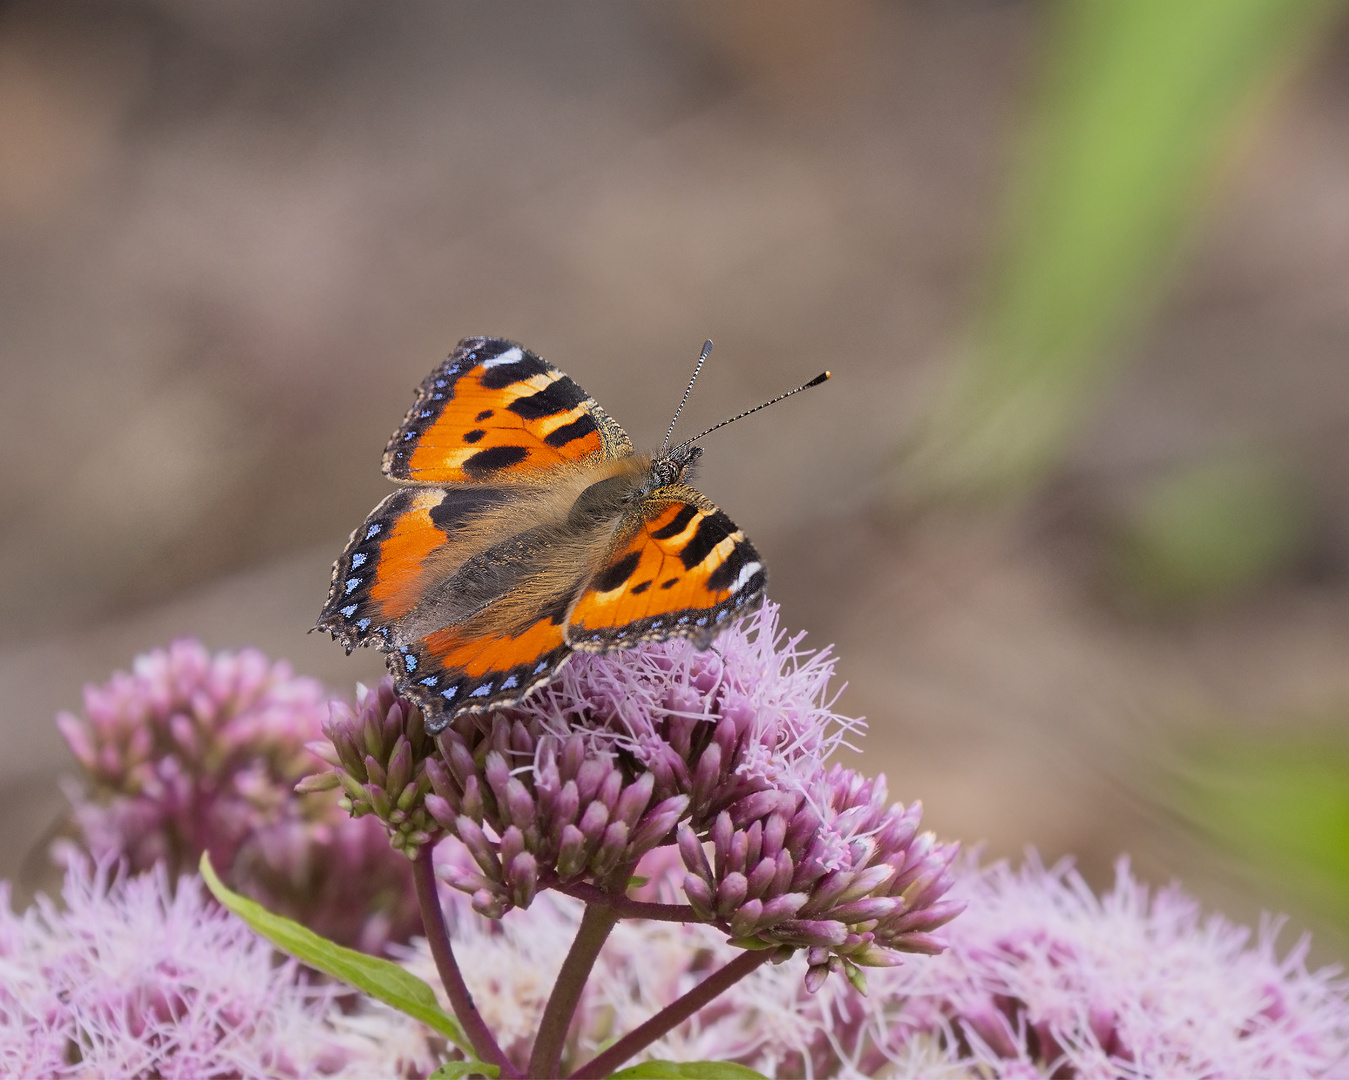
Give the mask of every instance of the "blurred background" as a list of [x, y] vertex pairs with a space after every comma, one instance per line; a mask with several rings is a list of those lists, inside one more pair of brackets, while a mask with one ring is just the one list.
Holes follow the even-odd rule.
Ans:
[[56, 780], [73, 769], [51, 717], [140, 651], [192, 634], [216, 648], [254, 644], [343, 690], [381, 674], [381, 661], [307, 634], [346, 536], [388, 489], [378, 459], [420, 381], [463, 335], [493, 333], [521, 340], [572, 375], [643, 445], [657, 445], [705, 336], [718, 344], [680, 426], [691, 432], [831, 367], [832, 383], [710, 438], [699, 482], [764, 553], [784, 624], [839, 652], [840, 711], [870, 719], [861, 768], [887, 772], [895, 798], [924, 800], [932, 828], [996, 855], [1072, 856], [1099, 886], [1121, 852], [1158, 885], [1174, 878], [1237, 918], [1275, 907], [1316, 928], [1326, 956], [1345, 954], [1349, 901], [1349, 17], [1331, 0], [1139, 0], [1094, 4], [969, 0], [649, 0], [609, 3], [305, 0], [12, 0], [0, 6], [0, 568], [1, 877], [33, 878], [64, 801]]

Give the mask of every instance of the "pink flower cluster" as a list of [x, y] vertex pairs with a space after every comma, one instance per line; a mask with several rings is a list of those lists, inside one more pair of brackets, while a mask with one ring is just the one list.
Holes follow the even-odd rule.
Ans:
[[[1176, 888], [1151, 893], [1121, 864], [1115, 888], [1098, 899], [1069, 867], [955, 864], [955, 848], [918, 831], [919, 808], [889, 803], [883, 779], [868, 779], [825, 760], [859, 726], [833, 714], [826, 694], [831, 662], [778, 632], [772, 607], [727, 632], [707, 654], [678, 641], [573, 661], [554, 682], [514, 710], [459, 718], [435, 741], [387, 680], [346, 706], [252, 650], [214, 655], [188, 641], [138, 659], [132, 671], [86, 692], [86, 715], [58, 721], [87, 776], [73, 812], [100, 867], [120, 858], [141, 876], [112, 876], [69, 854], [63, 908], [44, 899], [17, 917], [0, 883], [0, 1075], [426, 1075], [448, 1050], [408, 1017], [302, 978], [187, 879], [168, 887], [206, 849], [236, 887], [321, 932], [372, 950], [410, 934], [416, 912], [405, 855], [414, 857], [433, 896], [429, 847], [433, 844], [462, 977], [515, 1075], [524, 1070], [585, 911], [608, 910], [615, 918], [560, 1032], [560, 1069], [575, 1069], [748, 957], [771, 956], [782, 963], [743, 968], [708, 1005], [650, 1036], [639, 1057], [737, 1061], [771, 1076], [1165, 1077], [1179, 1075], [1349, 1076], [1349, 988], [1336, 971], [1307, 971], [1305, 941], [1279, 956], [1274, 921], [1253, 932], [1208, 915]], [[420, 944], [402, 950], [405, 964], [435, 986], [443, 970]]]
[[889, 1023], [889, 1044], [938, 1037], [961, 1052], [955, 1057], [966, 1070], [1000, 1075], [1173, 1077], [1178, 1076], [1341, 1076], [1349, 1072], [1349, 985], [1334, 968], [1309, 973], [1305, 964], [1309, 944], [1305, 936], [1280, 957], [1275, 942], [1283, 920], [1264, 920], [1255, 933], [1218, 915], [1204, 915], [1198, 902], [1174, 885], [1154, 892], [1132, 877], [1127, 861], [1118, 863], [1114, 888], [1098, 898], [1067, 863], [1046, 870], [1032, 857], [1019, 871], [1004, 863], [963, 872], [957, 892], [968, 902], [968, 912], [950, 928], [951, 950], [931, 963], [891, 973], [883, 992], [901, 1005]]
[[[1279, 956], [1274, 922], [1254, 933], [1211, 914], [1175, 887], [1152, 894], [1121, 863], [1115, 887], [1098, 899], [1067, 866], [1046, 870], [1032, 860], [1022, 868], [959, 866], [954, 891], [970, 903], [969, 912], [950, 926], [947, 952], [873, 974], [866, 999], [837, 981], [810, 995], [801, 984], [803, 958], [759, 969], [648, 1049], [649, 1059], [738, 1061], [771, 1076], [1003, 1077], [1344, 1076], [1349, 1069], [1349, 988], [1336, 970], [1307, 971], [1305, 940]], [[199, 882], [184, 877], [173, 890], [163, 870], [123, 879], [72, 860], [59, 906], [43, 898], [20, 917], [0, 883], [0, 1076], [319, 1076], [426, 1075], [444, 1053], [444, 1045], [407, 1017], [366, 1001], [353, 1008], [330, 986], [308, 982], [239, 922], [206, 900]], [[478, 1006], [509, 1049], [522, 1053], [580, 918], [581, 903], [553, 892], [502, 920], [484, 919], [450, 895], [456, 942]], [[573, 1025], [567, 1062], [581, 1060], [701, 979], [708, 968], [736, 952], [711, 926], [662, 922], [619, 924], [597, 966]], [[673, 896], [683, 870], [660, 853], [642, 865], [649, 896]], [[436, 971], [422, 942], [405, 951], [404, 965], [434, 985]]]
[[[1152, 893], [1121, 862], [1114, 887], [1099, 898], [1067, 864], [1045, 870], [1032, 856], [1023, 867], [957, 865], [953, 893], [970, 906], [946, 929], [947, 951], [870, 974], [866, 998], [836, 980], [811, 995], [800, 981], [805, 957], [760, 968], [648, 1049], [649, 1059], [736, 1061], [772, 1077], [857, 1077], [1124, 1078], [1338, 1076], [1349, 1074], [1349, 985], [1336, 969], [1307, 971], [1305, 939], [1280, 955], [1273, 921], [1253, 933], [1216, 915], [1204, 916], [1197, 902], [1175, 886]], [[672, 923], [623, 924], [616, 929], [596, 969], [573, 1027], [569, 1061], [580, 1061], [736, 953], [711, 926]], [[528, 1038], [527, 1017], [539, 1010], [580, 918], [581, 904], [553, 893], [502, 921], [481, 919], [462, 898], [455, 904], [456, 942], [476, 1001], [495, 1028], [520, 1043]], [[683, 869], [662, 850], [642, 863], [646, 895], [669, 898], [678, 892]], [[404, 963], [430, 981], [434, 969], [420, 942]], [[470, 859], [462, 850], [445, 854], [451, 862]]]
[[407, 869], [376, 820], [353, 821], [327, 797], [296, 798], [291, 788], [321, 766], [306, 746], [320, 737], [332, 703], [318, 681], [294, 675], [285, 662], [273, 663], [255, 649], [212, 654], [199, 642], [183, 640], [136, 658], [130, 672], [116, 672], [105, 685], [85, 688], [83, 715], [61, 714], [56, 722], [84, 771], [83, 788], [72, 791], [73, 812], [87, 850], [98, 860], [123, 859], [133, 871], [164, 864], [172, 875], [194, 871], [201, 853], [206, 850], [227, 882], [236, 882], [248, 895], [334, 939], [375, 952], [388, 940], [404, 940], [421, 926], [407, 883]]
[[353, 712], [337, 706], [327, 727], [331, 772], [306, 782], [306, 790], [341, 786], [352, 812], [382, 817], [400, 848], [441, 830], [463, 842], [476, 865], [444, 871], [447, 883], [471, 895], [479, 913], [496, 918], [553, 887], [622, 896], [636, 863], [650, 850], [677, 842], [686, 866], [684, 918], [712, 923], [744, 949], [808, 949], [812, 990], [835, 970], [862, 984], [859, 966], [891, 966], [904, 953], [941, 951], [937, 930], [959, 912], [961, 905], [943, 899], [957, 848], [918, 831], [921, 807], [889, 804], [885, 784], [825, 761], [856, 723], [834, 715], [826, 698], [832, 660], [802, 649], [778, 629], [776, 605], [768, 604], [721, 635], [714, 651], [699, 651], [683, 639], [647, 645], [610, 657], [576, 657], [555, 682], [511, 710], [458, 714], [432, 744], [410, 702], [399, 703], [388, 679]]
[[391, 678], [386, 676], [372, 690], [358, 684], [355, 708], [342, 701], [331, 702], [330, 716], [321, 724], [326, 740], [308, 743], [308, 749], [331, 769], [308, 775], [295, 788], [305, 794], [341, 789], [337, 805], [356, 819], [365, 818], [367, 825], [383, 822], [393, 847], [411, 858], [438, 828], [426, 807], [437, 749], [424, 727], [422, 713], [413, 702], [397, 694]]
[[60, 906], [44, 897], [20, 917], [11, 910], [7, 883], [0, 883], [0, 1075], [11, 1077], [344, 1077], [424, 1075], [435, 1065], [423, 1034], [394, 1014], [380, 1015], [376, 1023], [346, 1016], [335, 986], [312, 983], [293, 960], [278, 964], [271, 947], [207, 898], [199, 881], [184, 877], [173, 889], [164, 867], [137, 877], [114, 876], [79, 859], [70, 860]]

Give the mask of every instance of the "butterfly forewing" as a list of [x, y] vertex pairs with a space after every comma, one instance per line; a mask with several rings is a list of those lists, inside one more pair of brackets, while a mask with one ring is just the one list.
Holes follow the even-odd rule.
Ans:
[[589, 457], [617, 457], [632, 453], [628, 437], [575, 382], [526, 348], [501, 338], [473, 338], [462, 341], [448, 359], [421, 384], [416, 402], [386, 448], [382, 468], [394, 480], [429, 483], [475, 483], [491, 480], [509, 480]]
[[678, 635], [689, 637], [703, 647], [732, 619], [756, 608], [762, 599], [766, 576], [760, 557], [743, 533], [711, 502], [691, 488], [677, 485], [657, 490], [642, 503], [633, 521], [568, 613], [567, 638], [575, 650], [601, 652]]

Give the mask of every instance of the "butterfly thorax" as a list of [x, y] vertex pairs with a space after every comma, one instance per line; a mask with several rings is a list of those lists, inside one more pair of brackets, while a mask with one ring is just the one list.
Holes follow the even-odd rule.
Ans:
[[660, 489], [681, 483], [685, 473], [702, 455], [702, 447], [681, 445], [666, 453], [650, 458], [635, 455], [607, 464], [610, 474], [587, 485], [574, 500], [567, 517], [568, 525], [577, 528], [595, 527], [606, 522], [614, 523], [630, 509], [631, 504], [639, 502]]
[[[541, 609], [560, 619], [588, 579], [599, 570], [614, 547], [636, 531], [657, 506], [663, 489], [675, 489], [702, 449], [691, 445], [659, 456], [629, 455], [616, 460], [587, 462], [554, 473], [552, 486], [538, 489], [530, 496], [518, 491], [510, 507], [492, 508], [477, 519], [485, 527], [472, 542], [477, 551], [451, 573], [445, 562], [427, 570], [440, 582], [421, 586], [427, 598], [434, 597], [435, 619], [475, 623], [469, 633], [515, 633], [536, 619]], [[428, 624], [416, 616], [400, 628], [400, 637], [421, 636]]]

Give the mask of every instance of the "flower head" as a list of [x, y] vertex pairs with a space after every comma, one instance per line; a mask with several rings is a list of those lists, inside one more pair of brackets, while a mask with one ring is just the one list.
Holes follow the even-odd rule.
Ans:
[[[488, 719], [481, 728], [475, 721], [459, 722], [440, 737], [447, 764], [432, 763], [429, 769], [435, 790], [426, 805], [437, 821], [463, 842], [476, 861], [476, 869], [445, 870], [445, 880], [457, 889], [472, 894], [475, 907], [484, 915], [498, 917], [512, 907], [527, 907], [541, 888], [596, 882], [608, 890], [622, 890], [640, 856], [667, 838], [687, 806], [687, 796], [677, 795], [656, 801], [651, 773], [633, 774], [614, 753], [587, 750], [583, 735], [573, 735], [561, 743], [531, 718]], [[511, 765], [523, 758], [536, 765], [517, 774]]]
[[[1200, 911], [1198, 903], [1174, 887], [1152, 893], [1121, 862], [1115, 887], [1099, 897], [1066, 865], [1047, 870], [1032, 858], [1024, 867], [955, 865], [952, 893], [970, 906], [947, 930], [948, 950], [872, 973], [865, 999], [837, 979], [810, 994], [800, 978], [809, 956], [759, 968], [646, 1051], [659, 1060], [733, 1060], [771, 1076], [1005, 1077], [1026, 1078], [1117, 1076], [1140, 1080], [1181, 1076], [1343, 1076], [1349, 1066], [1349, 986], [1336, 969], [1307, 971], [1305, 940], [1280, 957], [1274, 943], [1277, 921], [1264, 921], [1256, 932]], [[569, 1061], [580, 1062], [733, 957], [736, 949], [709, 924], [622, 923], [616, 928], [600, 958], [572, 1029]], [[580, 903], [551, 893], [500, 921], [483, 920], [463, 898], [452, 904], [456, 946], [476, 1000], [495, 1028], [511, 1037], [517, 1057], [529, 1031], [521, 1016], [541, 1007], [579, 919]], [[662, 848], [642, 862], [643, 894], [661, 900], [678, 895], [683, 868]], [[432, 961], [419, 944], [404, 962], [431, 981]], [[450, 861], [472, 861], [450, 841], [444, 856]]]
[[270, 946], [238, 920], [207, 899], [199, 882], [184, 877], [173, 890], [163, 868], [139, 877], [114, 876], [75, 858], [67, 867], [61, 908], [43, 896], [21, 917], [11, 912], [7, 884], [0, 883], [0, 1070], [5, 1076], [339, 1076], [398, 1075], [414, 1069], [423, 1076], [434, 1064], [413, 1024], [388, 1015], [376, 1033], [345, 1021], [332, 986], [310, 985], [292, 960], [278, 965]]
[[332, 768], [305, 778], [296, 789], [304, 793], [342, 788], [339, 805], [355, 818], [372, 815], [386, 826], [393, 846], [411, 858], [438, 828], [423, 804], [432, 786], [426, 764], [437, 748], [424, 727], [422, 712], [413, 702], [398, 695], [391, 677], [384, 676], [373, 691], [358, 685], [355, 709], [336, 701], [322, 726], [328, 742], [311, 742], [310, 749]]
[[1218, 915], [1204, 916], [1198, 903], [1175, 886], [1154, 893], [1131, 876], [1127, 860], [1118, 864], [1115, 886], [1099, 899], [1066, 863], [1047, 870], [1033, 858], [1018, 872], [1005, 863], [962, 872], [957, 892], [970, 904], [967, 914], [950, 927], [950, 952], [921, 967], [886, 973], [885, 994], [903, 1003], [882, 1037], [889, 1046], [918, 1034], [954, 1039], [965, 1067], [995, 1075], [1257, 1076], [1342, 1074], [1349, 1065], [1349, 987], [1334, 970], [1307, 971], [1305, 938], [1280, 959], [1274, 944], [1281, 921], [1265, 919], [1255, 933]]
[[940, 951], [934, 931], [960, 910], [944, 900], [954, 848], [917, 831], [919, 808], [887, 805], [884, 781], [870, 781], [824, 760], [858, 723], [833, 714], [825, 697], [832, 664], [826, 653], [807, 653], [777, 629], [775, 606], [769, 605], [724, 633], [713, 651], [701, 652], [683, 639], [653, 644], [609, 656], [577, 656], [555, 682], [511, 711], [459, 714], [438, 737], [442, 758], [424, 763], [433, 790], [424, 803], [432, 819], [465, 844], [474, 865], [443, 869], [446, 882], [472, 896], [475, 909], [491, 918], [530, 904], [541, 889], [587, 886], [622, 894], [637, 862], [651, 850], [677, 841], [688, 870], [684, 880], [690, 918], [714, 924], [743, 947], [809, 949], [812, 988], [834, 969], [862, 983], [858, 965], [895, 964], [899, 953]]
[[836, 765], [820, 777], [811, 794], [780, 794], [772, 805], [750, 798], [719, 813], [708, 834], [711, 860], [692, 825], [680, 825], [679, 846], [685, 865], [684, 890], [695, 910], [707, 920], [725, 919], [734, 940], [757, 947], [779, 944], [808, 949], [807, 988], [817, 990], [831, 970], [845, 971], [860, 990], [865, 985], [858, 967], [898, 965], [901, 952], [939, 953], [945, 945], [931, 933], [955, 917], [965, 906], [959, 901], [942, 899], [954, 880], [949, 868], [958, 848], [937, 843], [931, 833], [917, 835], [920, 806], [888, 805], [884, 777], [872, 781]]
[[124, 858], [133, 870], [146, 870], [162, 861], [173, 874], [192, 870], [203, 850], [226, 877], [250, 895], [332, 937], [375, 950], [390, 936], [403, 941], [420, 924], [406, 885], [406, 868], [390, 849], [383, 831], [374, 821], [352, 821], [327, 799], [295, 799], [293, 785], [319, 767], [306, 745], [319, 737], [331, 704], [321, 685], [252, 649], [212, 654], [199, 642], [182, 640], [137, 658], [130, 672], [116, 672], [105, 685], [86, 688], [84, 715], [62, 714], [56, 722], [85, 773], [85, 789], [72, 792], [74, 815], [86, 847], [97, 859]]
[[161, 858], [178, 867], [208, 849], [219, 865], [229, 866], [256, 827], [293, 812], [286, 789], [309, 769], [303, 741], [314, 736], [328, 711], [327, 695], [315, 680], [293, 675], [286, 663], [272, 663], [256, 649], [211, 655], [198, 641], [182, 640], [136, 658], [130, 672], [116, 672], [105, 685], [85, 687], [83, 716], [58, 715], [57, 724], [83, 769], [92, 794], [102, 805], [81, 804], [76, 813], [91, 848], [98, 857], [111, 851], [128, 858], [134, 868], [147, 868]]

